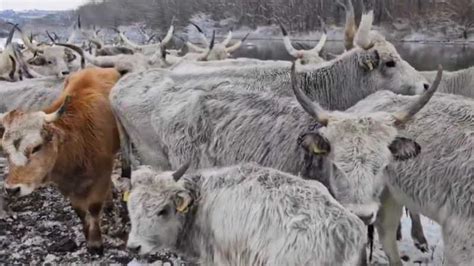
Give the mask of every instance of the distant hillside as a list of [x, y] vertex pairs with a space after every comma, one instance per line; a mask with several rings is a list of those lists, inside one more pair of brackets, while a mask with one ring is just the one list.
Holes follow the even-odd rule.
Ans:
[[8, 10], [4, 10], [0, 12], [0, 38], [7, 36], [8, 32], [11, 26], [6, 23], [9, 22], [19, 24], [23, 27], [30, 28], [60, 27], [67, 27], [71, 25], [73, 18], [74, 11], [59, 11], [37, 10], [20, 11]]

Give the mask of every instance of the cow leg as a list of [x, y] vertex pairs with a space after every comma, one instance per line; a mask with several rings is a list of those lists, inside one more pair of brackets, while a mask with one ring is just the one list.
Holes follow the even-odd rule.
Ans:
[[398, 204], [388, 190], [389, 189], [385, 189], [382, 195], [381, 199], [382, 205], [378, 213], [376, 223], [375, 223], [382, 246], [389, 260], [390, 266], [399, 266], [403, 265], [400, 257], [396, 240], [396, 232], [399, 225], [402, 214], [403, 209], [402, 205]]
[[420, 215], [409, 210], [409, 214], [411, 219], [412, 226], [411, 231], [411, 235], [414, 242], [414, 244], [420, 251], [424, 252], [428, 252], [429, 248], [426, 238], [424, 235], [423, 228], [421, 222]]
[[80, 220], [82, 224], [84, 237], [85, 237], [86, 241], [88, 240], [89, 225], [87, 217], [87, 211], [82, 207], [80, 203], [76, 201], [71, 199], [71, 202], [72, 208], [76, 213], [80, 219]]
[[87, 246], [90, 253], [96, 254], [103, 255], [103, 245], [100, 226], [100, 216], [102, 208], [103, 202], [97, 202], [89, 205], [88, 212], [89, 210], [89, 222], [88, 235], [89, 237], [87, 241]]

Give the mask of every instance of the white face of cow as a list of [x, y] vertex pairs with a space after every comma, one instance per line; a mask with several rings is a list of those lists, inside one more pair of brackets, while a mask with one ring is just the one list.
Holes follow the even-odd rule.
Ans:
[[43, 184], [48, 174], [52, 169], [56, 161], [58, 153], [58, 140], [59, 136], [58, 131], [53, 124], [47, 122], [48, 115], [43, 112], [24, 113], [19, 111], [12, 111], [3, 118], [3, 125], [5, 129], [2, 141], [2, 146], [7, 156], [9, 164], [9, 172], [5, 182], [5, 187], [10, 194], [17, 196], [24, 196], [30, 194], [37, 188]]
[[386, 41], [384, 37], [375, 31], [371, 31], [373, 20], [373, 11], [363, 14], [358, 31], [355, 38], [355, 44], [360, 48], [367, 51], [368, 58], [360, 58], [359, 64], [368, 70], [369, 79], [373, 79], [370, 83], [374, 84], [377, 89], [382, 90], [389, 90], [399, 94], [412, 95], [417, 94], [421, 94], [429, 88], [429, 84], [425, 77], [405, 61], [401, 57], [395, 48], [390, 42]]
[[417, 155], [420, 150], [417, 143], [407, 139], [397, 138], [397, 130], [394, 125], [395, 117], [389, 113], [357, 114], [335, 112], [331, 114], [327, 126], [320, 128], [318, 132], [306, 134], [303, 138], [302, 145], [306, 152], [319, 156], [324, 155], [329, 162], [329, 186], [334, 196], [341, 204], [368, 223], [374, 222], [379, 205], [379, 197], [384, 187], [384, 175], [386, 167], [396, 158], [402, 158], [406, 159]]
[[421, 147], [415, 142], [405, 138], [397, 137], [398, 128], [409, 120], [428, 103], [440, 84], [442, 73], [441, 68], [432, 87], [400, 111], [395, 113], [379, 112], [369, 113], [329, 112], [310, 100], [298, 87], [295, 70], [295, 64], [293, 64], [291, 74], [291, 84], [297, 100], [306, 112], [322, 125], [317, 132], [313, 132], [303, 135], [300, 139], [300, 143], [308, 154], [322, 157], [325, 170], [320, 172], [330, 175], [320, 177], [320, 180], [329, 180], [329, 188], [337, 200], [344, 206], [362, 219], [365, 223], [374, 223], [379, 205], [379, 198], [384, 186], [384, 173], [387, 167], [394, 159], [405, 160], [415, 157], [420, 153]]
[[77, 57], [70, 49], [57, 46], [52, 47], [45, 47], [34, 57], [28, 60], [28, 63], [31, 67], [34, 70], [38, 73], [45, 76], [56, 76], [60, 78], [68, 75], [72, 72], [76, 71], [79, 67]]
[[151, 253], [165, 248], [170, 249], [175, 248], [178, 240], [179, 234], [184, 225], [185, 213], [190, 203], [190, 197], [181, 184], [173, 179], [172, 172], [166, 172], [158, 174], [147, 167], [143, 167], [132, 174], [132, 188], [128, 202], [128, 207], [131, 223], [131, 228], [128, 239], [127, 248], [132, 251], [141, 254]]

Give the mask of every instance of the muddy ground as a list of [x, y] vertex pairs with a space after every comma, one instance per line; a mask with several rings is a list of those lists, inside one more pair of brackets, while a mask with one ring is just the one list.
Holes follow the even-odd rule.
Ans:
[[[185, 263], [183, 260], [170, 252], [162, 252], [158, 254], [142, 257], [131, 254], [125, 249], [126, 236], [129, 228], [129, 224], [125, 206], [118, 191], [114, 191], [114, 203], [113, 210], [104, 213], [102, 220], [102, 229], [104, 241], [104, 255], [90, 255], [87, 250], [79, 219], [70, 206], [69, 202], [53, 187], [45, 187], [28, 196], [17, 199], [7, 199], [2, 190], [0, 194], [5, 198], [4, 202], [10, 210], [7, 217], [0, 218], [0, 264], [30, 264], [49, 263], [56, 264], [73, 263], [116, 264], [155, 263], [159, 265], [181, 265]], [[5, 159], [0, 157], [0, 182], [2, 182], [6, 172]], [[0, 185], [3, 191], [3, 184]]]

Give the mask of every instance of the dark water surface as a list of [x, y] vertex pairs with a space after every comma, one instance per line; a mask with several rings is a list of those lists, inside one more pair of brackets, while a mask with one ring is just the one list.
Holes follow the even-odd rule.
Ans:
[[[418, 43], [394, 43], [402, 58], [408, 61], [412, 66], [421, 71], [428, 70], [434, 70], [438, 64], [442, 64], [445, 69], [451, 71], [457, 70], [469, 67], [474, 65], [474, 44], [468, 44], [464, 45], [456, 44], [430, 43], [428, 44]], [[266, 60], [292, 60], [291, 56], [286, 52], [282, 40], [259, 40], [257, 41], [249, 41], [238, 50], [234, 55], [237, 57], [248, 57]], [[343, 53], [343, 42], [333, 42], [327, 41], [324, 52], [328, 52], [337, 55]], [[294, 43], [295, 48], [299, 49], [304, 48], [308, 49], [315, 46], [316, 42], [304, 42], [299, 43]]]

